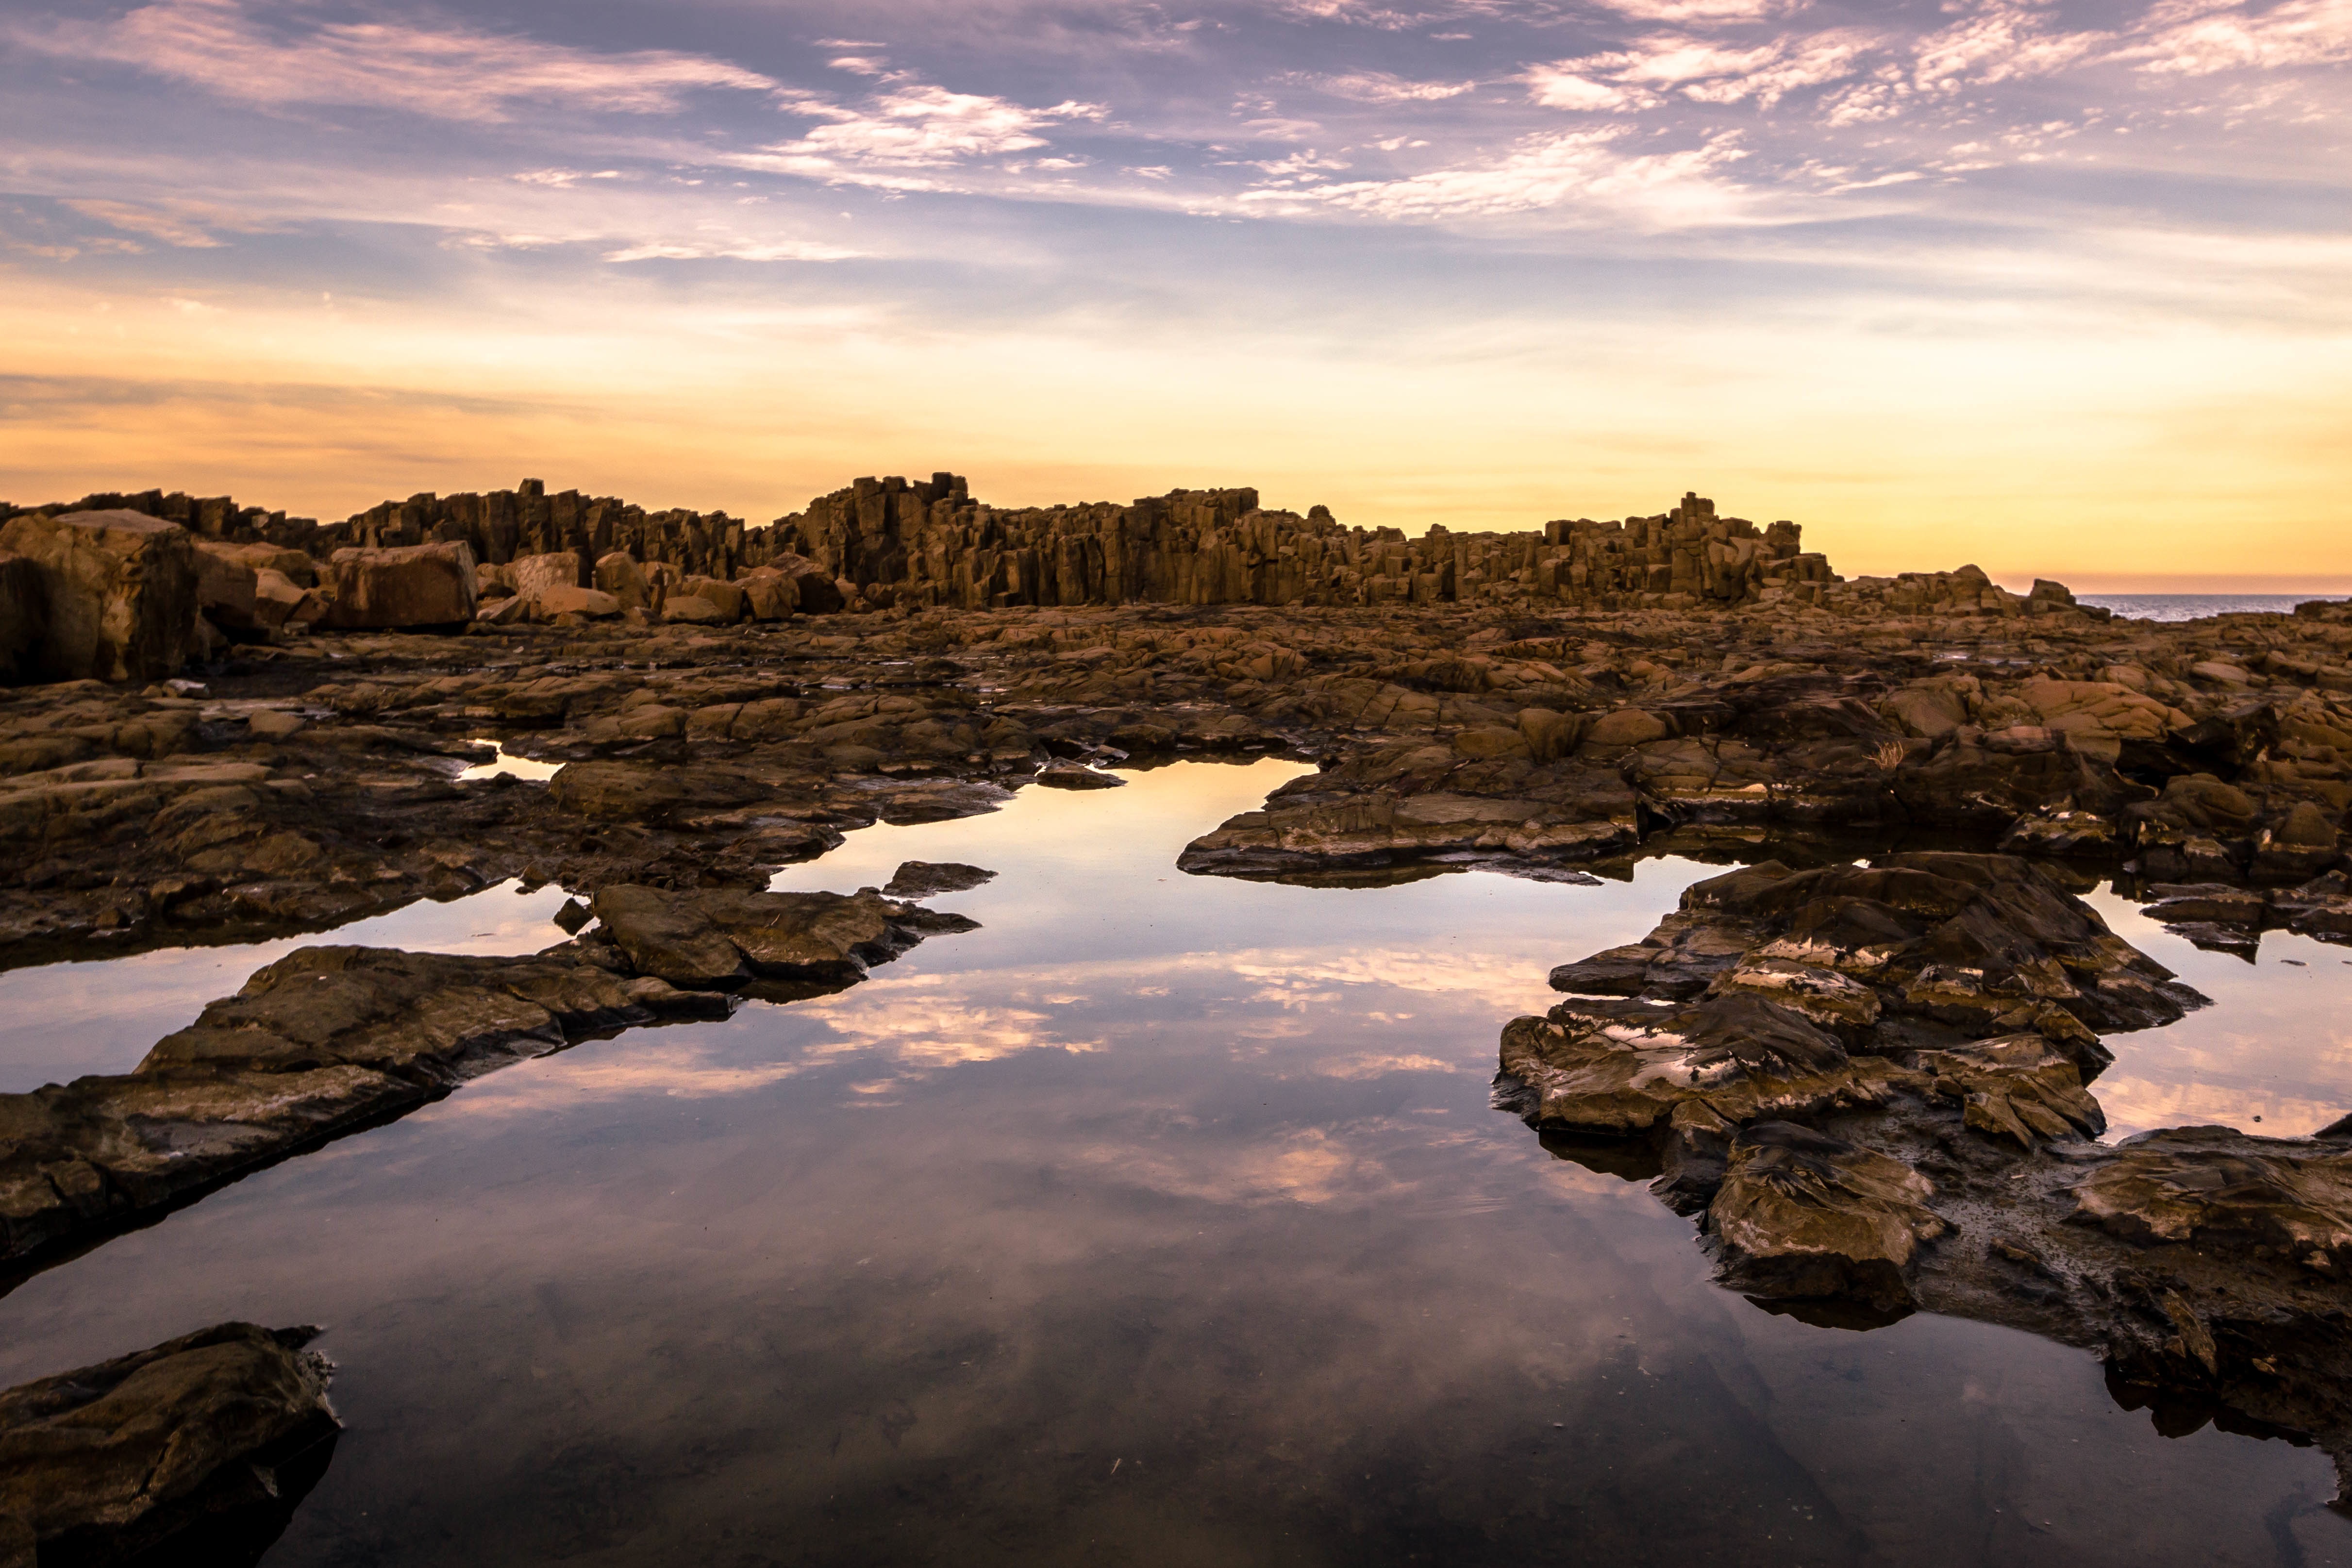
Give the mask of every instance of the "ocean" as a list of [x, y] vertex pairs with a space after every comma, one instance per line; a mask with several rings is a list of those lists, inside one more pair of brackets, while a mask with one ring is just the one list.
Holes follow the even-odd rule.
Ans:
[[2292, 613], [2299, 604], [2341, 595], [2306, 594], [2226, 594], [2076, 595], [2079, 604], [2109, 608], [2120, 616], [2160, 622], [2177, 622], [2225, 614], [2242, 613]]

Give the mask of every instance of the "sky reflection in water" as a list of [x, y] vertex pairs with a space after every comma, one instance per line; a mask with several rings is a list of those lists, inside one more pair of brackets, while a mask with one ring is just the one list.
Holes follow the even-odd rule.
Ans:
[[[1291, 1563], [1651, 1561], [1706, 1563], [2322, 1562], [2352, 1554], [2320, 1456], [2209, 1431], [2170, 1442], [2110, 1404], [2086, 1355], [2009, 1331], [1922, 1316], [1866, 1336], [1803, 1327], [1713, 1288], [1689, 1227], [1633, 1184], [1558, 1160], [1486, 1100], [1500, 1024], [1546, 1002], [1549, 965], [1641, 934], [1704, 867], [1653, 861], [1629, 884], [1570, 888], [1462, 874], [1377, 891], [1318, 890], [1181, 877], [1171, 863], [1187, 837], [1263, 796], [1288, 765], [1170, 767], [1078, 797], [1034, 789], [992, 817], [863, 834], [778, 885], [850, 889], [913, 858], [990, 866], [998, 881], [935, 901], [983, 921], [983, 931], [934, 940], [839, 997], [586, 1045], [488, 1077], [420, 1114], [286, 1163], [0, 1299], [0, 1379], [15, 1382], [226, 1317], [323, 1323], [350, 1434], [270, 1563]], [[2160, 1037], [2123, 1041], [2126, 1066]]]

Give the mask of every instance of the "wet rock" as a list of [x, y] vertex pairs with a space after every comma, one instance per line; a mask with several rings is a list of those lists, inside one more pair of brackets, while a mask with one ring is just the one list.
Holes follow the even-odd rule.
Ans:
[[1709, 1210], [1709, 1226], [1719, 1251], [1723, 1281], [1734, 1289], [1780, 1299], [1847, 1299], [1883, 1313], [1907, 1310], [1915, 1305], [1908, 1279], [1920, 1247], [1944, 1234], [1948, 1226], [1926, 1205], [1935, 1189], [1933, 1183], [1896, 1159], [1786, 1121], [1761, 1121], [1743, 1129], [1734, 1143], [1721, 1189]]
[[[1570, 1159], [1593, 1137], [1640, 1152], [1662, 1202], [1701, 1219], [1725, 1282], [1782, 1311], [1862, 1328], [1916, 1309], [1955, 1313], [2032, 1330], [2096, 1352], [2124, 1403], [2220, 1412], [2242, 1429], [2300, 1435], [2325, 1445], [2352, 1478], [2352, 1321], [2342, 1295], [2352, 1250], [2352, 1157], [2337, 1128], [2310, 1139], [2254, 1139], [2224, 1128], [2180, 1128], [2101, 1146], [2105, 1118], [2086, 1085], [2109, 1058], [2095, 1031], [2160, 1026], [2197, 1001], [2035, 869], [2008, 858], [1934, 853], [1802, 871], [1768, 863], [1697, 884], [1646, 942], [1561, 967], [1558, 981], [1586, 994], [1504, 1029], [1497, 1093]], [[2265, 899], [2226, 887], [2160, 889], [2173, 913], [2243, 916]], [[2325, 884], [2302, 896], [2315, 907], [2337, 892]]]
[[258, 971], [236, 995], [209, 1004], [194, 1025], [164, 1037], [130, 1075], [87, 1077], [26, 1094], [0, 1096], [0, 1258], [17, 1260], [84, 1234], [141, 1220], [297, 1150], [428, 1103], [466, 1079], [601, 1031], [724, 1012], [724, 1000], [682, 994], [656, 978], [611, 973], [575, 957], [477, 958], [350, 947], [309, 947]]
[[938, 863], [912, 860], [902, 862], [881, 891], [888, 898], [918, 900], [939, 895], [967, 890], [995, 879], [997, 872], [961, 863]]
[[884, 898], [870, 889], [853, 895], [709, 889], [677, 893], [640, 886], [601, 889], [589, 907], [635, 969], [691, 988], [738, 987], [754, 979], [839, 987], [863, 980], [873, 964], [887, 963], [933, 932], [977, 929], [976, 922]]
[[[38, 585], [40, 637], [28, 661], [36, 678], [49, 680], [153, 681], [176, 675], [197, 646], [198, 563], [191, 535], [177, 525], [126, 510], [102, 510], [16, 517], [0, 528], [0, 551], [29, 561]], [[19, 597], [27, 598], [26, 568], [16, 569]]]
[[1056, 761], [1041, 769], [1034, 777], [1034, 782], [1045, 786], [1066, 790], [1094, 790], [1119, 787], [1127, 781], [1116, 773], [1089, 768], [1075, 763]]
[[323, 1470], [341, 1425], [326, 1395], [331, 1363], [304, 1347], [318, 1331], [230, 1322], [170, 1341], [153, 1348], [0, 1392], [0, 1562], [89, 1563], [213, 1561], [213, 1552], [265, 1549]]
[[391, 549], [348, 549], [336, 551], [327, 564], [333, 605], [320, 624], [337, 629], [450, 627], [470, 621], [476, 613], [477, 596], [473, 553], [464, 543], [439, 543]]

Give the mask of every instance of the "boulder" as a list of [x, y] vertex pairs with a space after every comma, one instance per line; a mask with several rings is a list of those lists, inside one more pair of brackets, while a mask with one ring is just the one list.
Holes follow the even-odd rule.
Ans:
[[652, 591], [645, 574], [635, 558], [625, 552], [613, 552], [598, 559], [594, 566], [593, 587], [615, 599], [623, 608], [649, 609], [653, 602]]
[[473, 619], [478, 603], [473, 552], [466, 543], [453, 542], [384, 549], [349, 548], [336, 551], [329, 562], [333, 604], [321, 623], [333, 629], [392, 629], [457, 626]]
[[722, 624], [729, 620], [719, 605], [708, 599], [691, 595], [676, 595], [666, 598], [661, 614], [664, 620], [698, 624]]
[[295, 619], [305, 604], [309, 592], [289, 576], [274, 569], [263, 568], [255, 574], [255, 603], [253, 616], [256, 625], [266, 629], [281, 626]]
[[841, 611], [846, 601], [836, 582], [818, 563], [798, 554], [787, 552], [775, 557], [761, 570], [777, 574], [793, 583], [797, 611], [806, 614], [830, 614]]
[[131, 511], [101, 510], [52, 518], [30, 513], [0, 527], [0, 552], [23, 556], [34, 563], [46, 612], [41, 643], [32, 662], [36, 678], [47, 680], [152, 681], [177, 674], [197, 640], [198, 571], [193, 536], [175, 524]]
[[722, 621], [731, 624], [743, 618], [746, 606], [745, 590], [734, 584], [706, 576], [689, 576], [681, 583], [681, 590], [686, 595], [709, 601], [719, 610]]
[[751, 616], [763, 623], [790, 619], [797, 605], [797, 594], [792, 579], [774, 574], [760, 573], [746, 576], [739, 584]]
[[545, 621], [561, 615], [577, 615], [593, 618], [613, 616], [621, 614], [624, 606], [614, 595], [595, 589], [559, 585], [516, 596], [532, 608], [533, 618]]
[[518, 595], [527, 597], [542, 595], [551, 589], [578, 589], [583, 585], [580, 556], [569, 552], [561, 552], [520, 558], [509, 563], [505, 570], [506, 580]]
[[322, 1472], [341, 1425], [326, 1394], [332, 1363], [304, 1347], [318, 1331], [228, 1322], [128, 1355], [0, 1392], [0, 1554], [16, 1540], [11, 1564], [49, 1561], [82, 1563], [230, 1561], [205, 1550], [215, 1525], [225, 1536], [259, 1534], [255, 1515], [272, 1515], [278, 1527]]

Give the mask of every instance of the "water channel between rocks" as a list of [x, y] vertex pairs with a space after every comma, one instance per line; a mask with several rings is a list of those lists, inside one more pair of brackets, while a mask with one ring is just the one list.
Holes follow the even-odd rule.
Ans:
[[[27, 1281], [0, 1301], [0, 1384], [42, 1375], [227, 1318], [324, 1324], [347, 1435], [268, 1563], [2352, 1563], [2352, 1524], [2324, 1510], [2334, 1478], [2318, 1452], [2211, 1430], [2169, 1439], [2111, 1402], [2088, 1355], [2014, 1331], [1921, 1314], [1869, 1334], [1809, 1327], [1714, 1287], [1691, 1229], [1635, 1184], [1557, 1158], [1487, 1099], [1501, 1025], [1549, 1005], [1548, 969], [1643, 933], [1708, 867], [1665, 858], [1595, 887], [1454, 874], [1384, 889], [1313, 889], [1181, 875], [1182, 845], [1298, 769], [1270, 761], [1138, 772], [1116, 792], [1026, 791], [992, 816], [862, 833], [775, 885], [849, 891], [912, 858], [991, 867], [997, 881], [934, 900], [984, 929], [932, 940], [841, 995], [589, 1043], [494, 1074], [407, 1118], [289, 1161]], [[2118, 1063], [2094, 1086], [2119, 1134], [2189, 1120], [2303, 1133], [2352, 1106], [2346, 950], [2273, 933], [2252, 963], [2193, 950], [2105, 891], [2093, 899], [2117, 931], [2217, 1000], [2173, 1029], [2112, 1037]], [[156, 1038], [299, 942], [172, 952], [0, 974], [0, 1089], [131, 1066]], [[554, 941], [559, 890], [507, 887], [314, 937], [453, 952], [531, 952]]]

